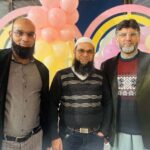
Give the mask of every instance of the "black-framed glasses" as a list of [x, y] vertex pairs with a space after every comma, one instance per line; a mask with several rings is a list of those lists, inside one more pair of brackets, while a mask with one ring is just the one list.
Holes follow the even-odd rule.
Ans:
[[131, 37], [135, 37], [139, 35], [139, 33], [138, 32], [135, 32], [131, 33], [118, 33], [118, 37], [119, 36], [123, 38], [127, 36], [128, 35]]
[[16, 30], [12, 32], [18, 37], [21, 37], [25, 35], [25, 34], [30, 38], [34, 38], [35, 36], [35, 32], [25, 32], [21, 30]]
[[89, 55], [94, 53], [94, 50], [92, 49], [87, 50], [81, 49], [77, 49], [77, 51], [81, 54], [87, 53]]

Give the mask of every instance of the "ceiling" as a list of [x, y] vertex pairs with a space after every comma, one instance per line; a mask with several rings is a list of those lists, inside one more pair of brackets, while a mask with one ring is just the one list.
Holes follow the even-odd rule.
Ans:
[[30, 5], [31, 6], [37, 5], [41, 5], [39, 1], [40, 0], [0, 0], [0, 18], [7, 14], [9, 12], [18, 8], [25, 7]]

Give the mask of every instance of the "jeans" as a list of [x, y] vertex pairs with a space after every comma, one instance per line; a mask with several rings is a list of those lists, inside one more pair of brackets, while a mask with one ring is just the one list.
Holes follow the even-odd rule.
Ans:
[[75, 132], [71, 131], [67, 132], [61, 132], [61, 136], [63, 143], [63, 150], [103, 150], [104, 143], [104, 139], [98, 136], [97, 133], [93, 132], [95, 133], [87, 133], [89, 134]]

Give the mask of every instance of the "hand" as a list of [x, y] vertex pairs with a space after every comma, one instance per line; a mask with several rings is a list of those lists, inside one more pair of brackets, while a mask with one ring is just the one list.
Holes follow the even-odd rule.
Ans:
[[104, 139], [104, 143], [107, 144], [110, 142], [105, 138]]
[[101, 132], [98, 132], [97, 135], [103, 138], [104, 136], [105, 135]]
[[63, 147], [61, 138], [58, 138], [52, 141], [52, 150], [63, 150]]
[[104, 138], [104, 141], [105, 145], [106, 144], [110, 142], [105, 138], [104, 137], [104, 134], [102, 132], [98, 132], [97, 135], [101, 137], [101, 138]]

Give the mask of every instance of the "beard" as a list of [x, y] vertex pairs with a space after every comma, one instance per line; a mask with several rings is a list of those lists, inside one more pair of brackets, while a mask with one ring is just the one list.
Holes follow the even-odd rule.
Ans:
[[31, 47], [27, 47], [21, 46], [17, 44], [12, 40], [12, 49], [20, 58], [25, 59], [32, 58], [34, 53], [34, 46], [36, 45], [34, 45]]
[[127, 53], [125, 54], [130, 54], [134, 52], [137, 48], [137, 46], [132, 46], [128, 47], [122, 47], [120, 48], [122, 52]]
[[74, 68], [76, 72], [82, 75], [85, 75], [91, 73], [94, 68], [94, 64], [93, 61], [89, 62], [88, 63], [83, 65], [84, 64], [80, 64], [82, 63], [76, 59], [74, 59], [73, 66], [74, 64]]

